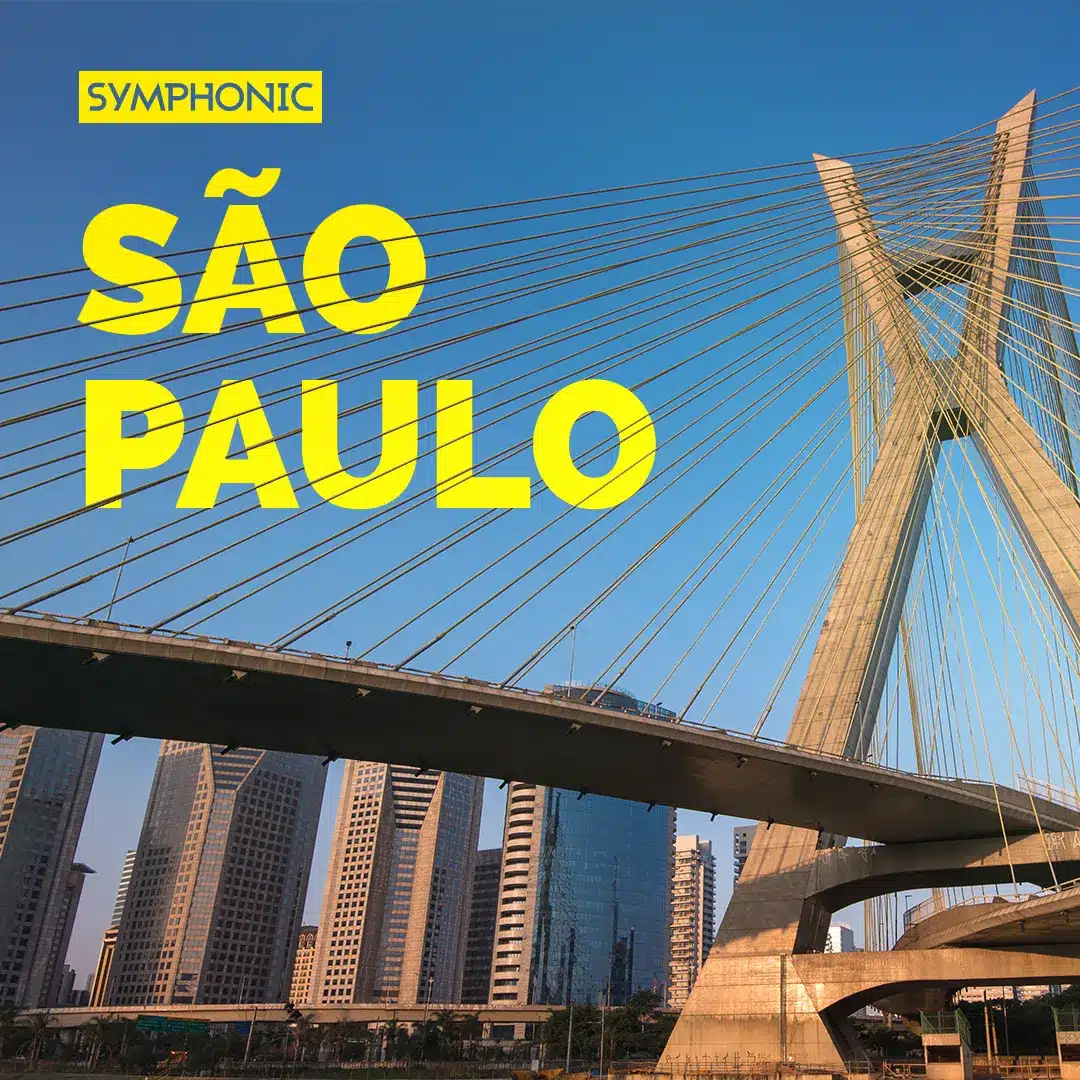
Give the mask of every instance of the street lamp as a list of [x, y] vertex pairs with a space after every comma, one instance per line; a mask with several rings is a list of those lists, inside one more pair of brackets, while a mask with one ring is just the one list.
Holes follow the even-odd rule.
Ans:
[[428, 1014], [430, 1005], [433, 980], [433, 976], [429, 976], [427, 982], [427, 992], [425, 998], [425, 1005], [423, 1022], [426, 1027], [428, 1019]]
[[422, 1029], [422, 1045], [421, 1043], [422, 1052], [426, 1053], [425, 1045], [427, 1040], [428, 1034], [427, 1024], [431, 998], [431, 993], [433, 981], [433, 976], [429, 975], [427, 982], [427, 991], [425, 997], [425, 1002]]
[[600, 1080], [603, 1080], [605, 1024], [605, 1019], [606, 1007], [610, 1002], [610, 975], [605, 988], [605, 992], [601, 999], [600, 1014], [601, 1012], [599, 1059], [599, 1072]]

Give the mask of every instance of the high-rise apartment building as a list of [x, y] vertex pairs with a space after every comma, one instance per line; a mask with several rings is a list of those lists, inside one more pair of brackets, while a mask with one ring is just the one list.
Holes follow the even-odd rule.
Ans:
[[484, 1005], [488, 1001], [502, 859], [502, 849], [495, 848], [478, 851], [473, 875], [471, 899], [465, 954], [463, 982], [461, 1002]]
[[127, 895], [124, 902], [106, 994], [107, 1004], [120, 1005], [256, 1002], [280, 1002], [286, 998], [308, 880], [326, 773], [317, 758], [281, 752], [164, 741], [160, 752]]
[[735, 827], [733, 831], [734, 883], [737, 883], [745, 866], [756, 831], [757, 827], [754, 823]]
[[76, 975], [75, 971], [64, 963], [61, 971], [55, 1003], [59, 1008], [73, 1004], [73, 999], [76, 993], [74, 986]]
[[[673, 809], [516, 782], [509, 784], [504, 830], [503, 856], [490, 994], [491, 1004], [584, 1002], [622, 1004], [637, 990], [650, 989], [664, 996], [669, 970], [669, 933], [675, 813]], [[674, 719], [674, 713], [639, 701], [626, 691], [548, 685], [547, 694], [595, 701], [602, 707], [663, 719]]]
[[852, 927], [845, 923], [832, 923], [829, 928], [824, 949], [825, 952], [847, 953], [855, 951], [854, 933]]
[[73, 861], [103, 740], [101, 735], [31, 727], [21, 727], [0, 732], [0, 1004], [21, 1007], [48, 1007], [55, 1004], [83, 879], [92, 870]]
[[362, 761], [349, 761], [345, 769], [323, 902], [310, 1001], [314, 1006], [372, 1000], [407, 1005], [423, 1002], [455, 1002], [460, 1000], [473, 867], [475, 863], [484, 781], [472, 777]]
[[679, 1008], [684, 1005], [712, 945], [714, 924], [715, 863], [711, 841], [703, 840], [696, 834], [676, 837], [673, 885], [669, 995], [669, 1006]]
[[111, 921], [104, 933], [96, 968], [88, 989], [89, 993], [89, 1004], [95, 1008], [105, 1004], [105, 996], [114, 955], [118, 931], [135, 863], [136, 850], [129, 850], [126, 854], [116, 895]]
[[318, 930], [318, 926], [301, 926], [296, 947], [289, 996], [289, 1000], [300, 1006], [308, 1003], [310, 997]]

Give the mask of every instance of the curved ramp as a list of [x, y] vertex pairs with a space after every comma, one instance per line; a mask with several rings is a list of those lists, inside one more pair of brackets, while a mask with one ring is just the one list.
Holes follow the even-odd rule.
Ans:
[[895, 950], [934, 949], [949, 947], [976, 947], [982, 949], [1073, 949], [1080, 957], [1080, 884], [1018, 901], [998, 897], [985, 903], [955, 906], [927, 917], [910, 927], [894, 946]]

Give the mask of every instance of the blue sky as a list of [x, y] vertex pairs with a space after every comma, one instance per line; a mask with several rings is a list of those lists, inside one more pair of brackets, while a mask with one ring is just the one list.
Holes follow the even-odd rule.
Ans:
[[[174, 247], [209, 245], [221, 211], [200, 197], [208, 177], [221, 167], [281, 166], [282, 178], [265, 208], [272, 232], [307, 230], [336, 208], [358, 201], [388, 206], [405, 215], [806, 159], [816, 150], [835, 154], [929, 141], [995, 117], [1034, 86], [1045, 97], [1080, 83], [1076, 44], [1080, 13], [1070, 4], [1042, 4], [1036, 20], [1013, 4], [907, 4], [901, 12], [867, 5], [459, 3], [374, 4], [6, 4], [0, 11], [0, 118], [4, 167], [0, 172], [0, 278], [79, 265], [82, 229], [96, 212], [117, 202], [147, 202], [180, 215]], [[75, 86], [78, 69], [318, 68], [324, 72], [324, 123], [318, 127], [77, 126]], [[84, 894], [71, 960], [82, 979], [91, 969], [126, 847], [135, 845], [156, 749], [150, 743], [106, 748], [79, 855], [99, 872]], [[303, 590], [281, 590], [229, 628], [257, 640], [264, 625], [287, 627], [312, 610]], [[3, 583], [26, 579], [36, 565], [54, 565], [76, 541], [64, 533], [0, 568]], [[684, 814], [679, 827], [715, 838], [722, 896], [729, 880], [730, 823]], [[5, 373], [53, 361], [57, 345], [48, 338], [3, 356]], [[586, 677], [608, 657], [599, 634], [578, 636], [577, 670]], [[139, 526], [134, 516], [81, 525], [96, 540], [114, 542]], [[79, 496], [75, 482], [43, 493], [30, 512], [53, 513]], [[317, 910], [328, 843], [325, 813], [308, 914]], [[496, 844], [502, 822], [498, 800], [490, 790], [482, 842]], [[351, 627], [337, 626], [312, 646], [338, 652]], [[134, 603], [117, 616], [146, 622], [164, 610]], [[375, 604], [370, 639], [395, 616], [394, 606]], [[355, 551], [332, 571], [340, 582], [363, 561]], [[481, 662], [504, 667], [511, 651], [492, 648]], [[251, 557], [270, 560], [282, 539], [260, 545]], [[415, 528], [421, 532], [447, 527], [424, 513]], [[542, 676], [558, 678], [567, 659], [561, 652]], [[108, 600], [111, 578], [84, 599]], [[330, 809], [340, 773], [335, 767], [326, 796]], [[287, 542], [303, 542], [307, 525], [298, 525]], [[400, 602], [416, 604], [424, 584]], [[75, 300], [65, 307], [65, 321], [79, 310]]]

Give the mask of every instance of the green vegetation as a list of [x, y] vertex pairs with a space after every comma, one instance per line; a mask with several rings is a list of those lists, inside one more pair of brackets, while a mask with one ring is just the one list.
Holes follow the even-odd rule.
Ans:
[[652, 991], [640, 991], [632, 996], [626, 1006], [608, 1008], [604, 1011], [603, 1026], [599, 1007], [592, 1005], [574, 1005], [571, 1032], [569, 1011], [561, 1010], [553, 1014], [543, 1027], [542, 1037], [548, 1062], [558, 1065], [566, 1059], [568, 1036], [570, 1040], [570, 1056], [572, 1060], [597, 1061], [600, 1056], [601, 1025], [604, 1041], [603, 1056], [606, 1061], [631, 1058], [657, 1059], [675, 1023], [676, 1015], [659, 1013], [660, 997]]
[[245, 1025], [213, 1025], [209, 1032], [159, 1032], [140, 1030], [134, 1020], [104, 1017], [74, 1029], [60, 1030], [46, 1013], [21, 1014], [10, 1008], [0, 1009], [0, 1059], [48, 1063], [99, 1073], [180, 1074], [244, 1074], [244, 1052], [248, 1051], [248, 1072], [264, 1075], [319, 1073], [362, 1063], [394, 1062], [408, 1065], [412, 1076], [430, 1064], [445, 1063], [442, 1073], [457, 1071], [450, 1068], [453, 1063], [492, 1061], [524, 1063], [536, 1055], [538, 1047], [521, 1043], [514, 1053], [481, 1043], [482, 1026], [475, 1016], [439, 1011], [411, 1031], [396, 1022], [369, 1027], [357, 1021], [315, 1025], [309, 1016], [290, 1023], [259, 1020], [252, 1031], [250, 1049]]
[[[1052, 1008], [1073, 1008], [1080, 1004], [1080, 983], [1065, 989], [1060, 995], [1049, 995], [1024, 1002], [1008, 1001], [990, 1001], [997, 1034], [997, 1051], [999, 1056], [1042, 1055], [1056, 1055], [1056, 1040]], [[967, 1018], [971, 1031], [971, 1048], [976, 1053], [986, 1053], [986, 1030], [983, 1005], [979, 1003], [961, 1003], [960, 1007]]]

